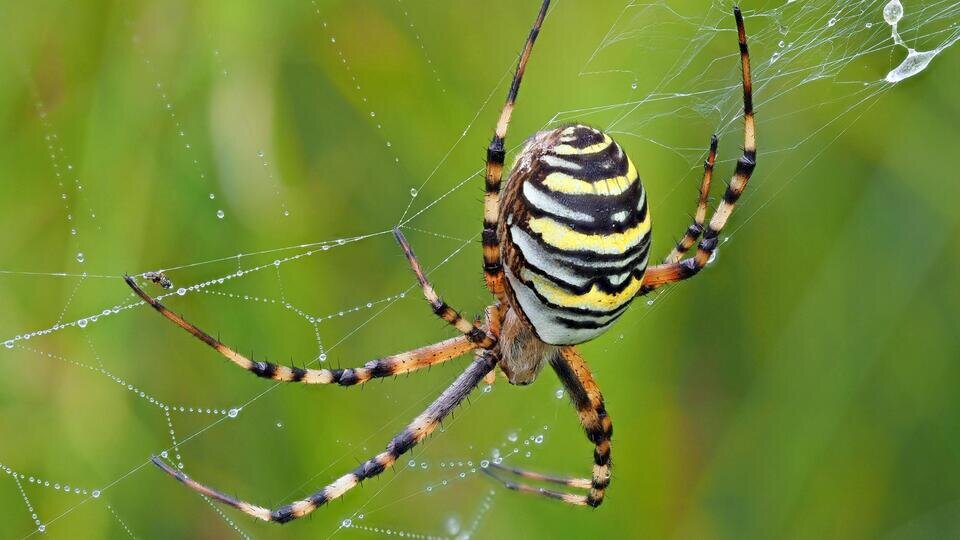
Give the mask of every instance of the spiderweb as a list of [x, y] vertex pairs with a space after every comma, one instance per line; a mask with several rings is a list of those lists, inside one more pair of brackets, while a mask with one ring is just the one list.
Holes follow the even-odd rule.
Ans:
[[[311, 365], [350, 365], [450, 335], [429, 317], [388, 232], [401, 224], [453, 304], [477, 313], [486, 300], [479, 276], [477, 166], [511, 71], [520, 35], [490, 53], [495, 75], [464, 114], [451, 118], [432, 161], [404, 169], [403, 139], [419, 108], [403, 99], [380, 103], [366, 93], [367, 85], [397, 84], [402, 95], [404, 74], [376, 71], [348, 14], [316, 1], [298, 7], [313, 39], [322, 41], [310, 61], [340, 66], [335, 83], [364, 118], [338, 116], [334, 106], [310, 105], [304, 117], [322, 113], [324, 123], [364, 124], [382, 144], [371, 160], [384, 163], [377, 184], [336, 190], [339, 179], [322, 179], [320, 206], [302, 205], [288, 193], [296, 168], [281, 168], [284, 149], [267, 145], [272, 108], [262, 94], [234, 92], [233, 80], [252, 76], [240, 49], [210, 47], [211, 85], [224, 109], [204, 111], [201, 97], [180, 90], [167, 54], [172, 37], [146, 24], [153, 12], [125, 13], [106, 35], [152, 84], [119, 88], [162, 112], [164, 135], [182, 169], [165, 171], [194, 181], [190, 193], [166, 193], [157, 177], [150, 202], [187, 218], [197, 236], [218, 228], [224, 248], [195, 251], [188, 241], [151, 252], [149, 237], [114, 235], [115, 240], [146, 244], [147, 253], [105, 249], [95, 241], [117, 229], [176, 226], [155, 221], [128, 222], [131, 215], [112, 209], [104, 195], [124, 187], [124, 167], [138, 167], [107, 149], [83, 149], [82, 134], [57, 124], [65, 110], [90, 97], [81, 90], [52, 98], [41, 91], [48, 72], [16, 65], [32, 105], [26, 157], [42, 172], [41, 189], [6, 186], [12, 218], [4, 237], [0, 277], [2, 290], [31, 289], [34, 301], [5, 306], [0, 327], [0, 354], [6, 375], [0, 383], [0, 464], [5, 538], [75, 532], [78, 525], [138, 537], [173, 531], [169, 522], [188, 521], [213, 535], [263, 536], [278, 533], [170, 483], [148, 465], [155, 453], [199, 479], [255, 502], [274, 505], [309, 493], [374, 453], [457, 375], [457, 364], [375, 386], [374, 391], [288, 388], [239, 374], [143, 306], [122, 287], [120, 275], [161, 269], [175, 283], [170, 291], [152, 290], [160, 299], [247, 353]], [[741, 98], [730, 2], [714, 1], [705, 6], [632, 2], [596, 12], [578, 38], [581, 56], [563, 48], [582, 8], [560, 0], [550, 14], [533, 62], [553, 62], [554, 73], [532, 67], [524, 92], [541, 94], [550, 84], [562, 89], [543, 103], [520, 103], [511, 141], [542, 126], [574, 121], [603, 126], [629, 149], [657, 202], [659, 246], [665, 249], [671, 230], [682, 231], [711, 131], [721, 136], [721, 171], [729, 171], [739, 152]], [[905, 80], [928, 70], [960, 39], [960, 5], [950, 1], [789, 1], [746, 6], [760, 138], [760, 167], [721, 243], [720, 253], [860, 118]], [[312, 535], [462, 538], [482, 534], [502, 505], [524, 505], [477, 474], [492, 461], [585, 474], [587, 449], [572, 464], [559, 449], [582, 438], [559, 385], [548, 374], [520, 396], [501, 382], [480, 388], [444, 427], [380, 479], [321, 510], [303, 530]], [[468, 16], [454, 12], [433, 17], [427, 4], [401, 0], [372, 9], [416, 55], [430, 100], [447, 95], [457, 70], [434, 62], [451, 29], [440, 18], [463, 24]], [[26, 221], [13, 206], [41, 206], [57, 224], [38, 238], [71, 251], [70, 264], [47, 263], [26, 254], [10, 224]], [[346, 234], [332, 223], [303, 237], [294, 220], [311, 223], [311, 212], [336, 209], [338, 193], [373, 217]], [[669, 288], [637, 306], [599, 346], [611, 351], [676, 290]], [[256, 220], [278, 221], [284, 237], [256, 237]], [[180, 391], [176, 376], [208, 381], [204, 394]], [[496, 400], [525, 413], [521, 416], [489, 416], [483, 411]], [[264, 142], [251, 148], [229, 132], [249, 126]], [[337, 270], [359, 260], [378, 270], [349, 276]], [[510, 26], [529, 25], [532, 5], [498, 14], [523, 19]], [[256, 329], [266, 319], [281, 320], [282, 338]], [[209, 121], [210, 138], [225, 140], [215, 155], [202, 134]], [[267, 456], [243, 452], [251, 440], [270, 450]], [[126, 129], [121, 118], [93, 129]], [[108, 163], [93, 170], [74, 166], [78, 161]]]

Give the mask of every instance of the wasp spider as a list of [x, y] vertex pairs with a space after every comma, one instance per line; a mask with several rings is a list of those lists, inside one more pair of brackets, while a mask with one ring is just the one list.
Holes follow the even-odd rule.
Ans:
[[[501, 179], [505, 156], [504, 141], [521, 80], [550, 1], [544, 0], [523, 50], [487, 153], [482, 241], [485, 281], [496, 302], [487, 308], [483, 321], [471, 322], [445, 303], [431, 286], [409, 244], [399, 230], [393, 231], [434, 313], [457, 329], [461, 335], [431, 345], [368, 362], [361, 367], [345, 369], [304, 369], [251, 360], [165, 308], [128, 277], [126, 282], [146, 303], [239, 366], [260, 377], [278, 381], [349, 386], [420, 369], [474, 352], [475, 358], [457, 379], [421, 414], [390, 441], [385, 450], [309, 496], [273, 510], [241, 501], [197, 482], [154, 457], [156, 466], [192, 489], [262, 520], [283, 523], [306, 515], [395, 464], [398, 459], [435, 430], [443, 419], [483, 380], [498, 367], [513, 384], [530, 384], [546, 363], [552, 367], [570, 395], [589, 440], [595, 445], [591, 478], [565, 478], [504, 467], [485, 471], [511, 489], [557, 499], [574, 505], [599, 506], [610, 481], [611, 422], [598, 387], [576, 345], [595, 338], [609, 328], [636, 296], [694, 276], [706, 265], [716, 248], [719, 236], [754, 170], [756, 153], [749, 58], [741, 11], [734, 9], [739, 40], [744, 108], [744, 149], [721, 202], [706, 224], [707, 200], [717, 148], [716, 136], [711, 142], [694, 219], [682, 239], [662, 264], [647, 267], [652, 230], [647, 198], [636, 169], [619, 144], [600, 130], [582, 125], [570, 125], [540, 132], [528, 139], [501, 191]], [[504, 479], [508, 475], [566, 486], [567, 490], [552, 490]], [[696, 244], [695, 254], [684, 259], [684, 254]]]

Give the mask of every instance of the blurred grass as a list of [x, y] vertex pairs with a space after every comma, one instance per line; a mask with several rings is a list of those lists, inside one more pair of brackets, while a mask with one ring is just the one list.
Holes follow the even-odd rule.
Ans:
[[[675, 288], [653, 306], [638, 305], [609, 335], [585, 346], [616, 424], [614, 481], [603, 508], [587, 512], [511, 493], [498, 493], [477, 534], [481, 537], [892, 538], [955, 537], [960, 530], [960, 427], [954, 381], [960, 377], [957, 325], [960, 213], [953, 155], [960, 140], [956, 97], [960, 57], [949, 49], [926, 72], [893, 88], [839, 136], [760, 160], [752, 197], [735, 216], [736, 237], [704, 276]], [[389, 229], [406, 208], [410, 190], [428, 177], [469, 123], [471, 129], [413, 203], [416, 212], [478, 169], [503, 91], [501, 80], [528, 28], [535, 3], [316, 2], [317, 18], [308, 3], [74, 3], [49, 1], [0, 7], [9, 24], [0, 38], [0, 186], [0, 270], [117, 275]], [[142, 308], [78, 329], [63, 330], [0, 353], [0, 462], [26, 473], [94, 488], [120, 477], [170, 443], [163, 414], [104, 377], [58, 358], [104, 367], [162, 401], [207, 407], [228, 407], [268, 389]], [[189, 473], [258, 503], [278, 503], [326, 481], [374, 452], [456, 374], [456, 364], [354, 391], [329, 388], [279, 388], [182, 447]], [[549, 424], [546, 443], [529, 465], [542, 470], [585, 474], [591, 452], [568, 405], [552, 396], [559, 384], [546, 372], [536, 386], [521, 389], [500, 384], [465, 408], [416, 456], [431, 468], [384, 476], [301, 524], [276, 529], [239, 518], [240, 527], [258, 537], [323, 537], [362, 506], [369, 523], [436, 535], [450, 517], [469, 522], [491, 484], [474, 477], [434, 495], [408, 496], [441, 477], [438, 462], [484, 454], [512, 430], [531, 435]], [[534, 57], [512, 128], [514, 143], [562, 110], [634, 99], [621, 77], [577, 77], [584, 62], [623, 8], [564, 1], [550, 17]], [[222, 292], [287, 299], [309, 313], [326, 314], [393, 295], [410, 286], [409, 270], [387, 234], [225, 284]], [[125, 537], [107, 504], [141, 537], [227, 537], [233, 531], [200, 500], [145, 466], [49, 527], [50, 537]], [[318, 351], [313, 329], [288, 309], [220, 296], [192, 294], [169, 303], [238, 348], [279, 360], [312, 358]], [[79, 318], [130, 299], [119, 279], [77, 278], [0, 274], [0, 327], [3, 338]], [[321, 325], [331, 361], [345, 366], [450, 335], [411, 294], [365, 326], [366, 310]], [[696, 180], [676, 190], [689, 165], [662, 147], [624, 138], [655, 202], [657, 253], [663, 253], [686, 224]], [[410, 225], [454, 240], [411, 230], [408, 236], [431, 267], [479, 232], [481, 190], [476, 177]], [[433, 275], [436, 285], [458, 308], [477, 313], [486, 301], [475, 242]], [[38, 99], [85, 190], [64, 208], [35, 106]], [[766, 121], [760, 92], [760, 141], [794, 141], [831, 119], [829, 107], [781, 122]], [[0, 537], [22, 537], [34, 528], [16, 484], [2, 475]], [[27, 496], [45, 522], [83, 499], [27, 486]], [[236, 270], [236, 259], [172, 272], [175, 283], [187, 285]], [[641, 49], [618, 52], [612, 63], [663, 72], [672, 60]], [[666, 140], [707, 141], [705, 120], [681, 118], [665, 129]], [[801, 110], [843, 88], [828, 85], [794, 96], [786, 111]], [[180, 438], [208, 426], [211, 416], [172, 416]], [[885, 58], [862, 68], [879, 79], [892, 61]], [[737, 138], [735, 128], [720, 146], [729, 160]], [[769, 55], [775, 43], [759, 41], [754, 55]], [[263, 265], [278, 256], [270, 254], [240, 261]]]

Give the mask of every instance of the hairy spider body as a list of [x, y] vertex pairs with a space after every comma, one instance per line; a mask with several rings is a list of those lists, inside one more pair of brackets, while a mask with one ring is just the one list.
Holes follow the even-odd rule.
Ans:
[[511, 384], [526, 385], [534, 381], [544, 366], [550, 363], [559, 353], [561, 347], [546, 343], [537, 337], [529, 323], [522, 319], [519, 311], [513, 308], [509, 308], [504, 316], [503, 323], [496, 350], [500, 358], [498, 365]]
[[519, 154], [504, 185], [498, 221], [498, 232], [505, 276], [505, 293], [509, 303], [500, 337], [501, 368], [511, 383], [523, 385], [533, 382], [543, 366], [559, 354], [559, 346], [582, 343], [601, 335], [624, 313], [641, 286], [648, 259], [651, 228], [645, 193], [635, 167], [618, 143], [598, 129], [582, 125], [567, 125], [533, 135]]
[[618, 144], [600, 130], [582, 125], [572, 125], [538, 133], [530, 140], [519, 157], [505, 185], [499, 220], [499, 229], [510, 305], [543, 342], [554, 345], [573, 345], [593, 339], [609, 328], [626, 310], [640, 288], [649, 253], [651, 224], [644, 191], [635, 167]]
[[[594, 445], [592, 475], [588, 478], [559, 477], [497, 465], [482, 469], [508, 488], [581, 506], [600, 506], [610, 481], [612, 424], [597, 383], [575, 345], [599, 336], [626, 310], [633, 298], [698, 274], [716, 250], [718, 237], [747, 185], [756, 163], [756, 146], [749, 58], [743, 19], [739, 8], [734, 8], [741, 60], [744, 122], [743, 151], [722, 200], [706, 223], [708, 196], [717, 150], [717, 136], [711, 140], [693, 223], [662, 264], [647, 267], [652, 231], [646, 196], [636, 170], [620, 146], [601, 130], [577, 124], [540, 132], [528, 140], [509, 175], [501, 197], [501, 181], [505, 156], [504, 142], [523, 74], [550, 3], [544, 0], [522, 52], [487, 153], [482, 239], [484, 279], [496, 302], [488, 307], [483, 321], [467, 320], [438, 296], [400, 229], [393, 231], [433, 312], [461, 333], [455, 338], [367, 362], [361, 367], [331, 369], [284, 366], [248, 358], [176, 314], [143, 291], [130, 276], [125, 281], [145, 303], [238, 366], [261, 378], [305, 384], [359, 385], [371, 380], [419, 370], [473, 352], [475, 359], [431, 405], [391, 440], [383, 451], [304, 498], [272, 510], [240, 500], [197, 482], [159, 458], [152, 459], [159, 468], [195, 491], [262, 520], [283, 523], [300, 518], [396, 464], [400, 456], [428, 437], [482, 380], [488, 380], [498, 366], [513, 384], [529, 384], [548, 363], [571, 398], [588, 439]], [[570, 490], [553, 490], [501, 478], [492, 468], [534, 481], [562, 485]], [[695, 255], [683, 257], [695, 245]]]

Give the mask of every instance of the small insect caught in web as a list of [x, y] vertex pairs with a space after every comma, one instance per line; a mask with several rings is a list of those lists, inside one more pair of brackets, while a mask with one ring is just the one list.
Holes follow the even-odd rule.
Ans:
[[170, 289], [173, 287], [173, 283], [163, 272], [159, 271], [153, 271], [142, 274], [143, 279], [150, 281], [155, 284], [165, 289]]

